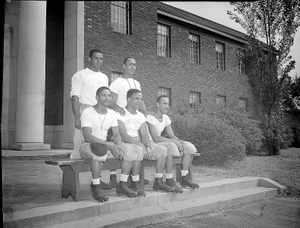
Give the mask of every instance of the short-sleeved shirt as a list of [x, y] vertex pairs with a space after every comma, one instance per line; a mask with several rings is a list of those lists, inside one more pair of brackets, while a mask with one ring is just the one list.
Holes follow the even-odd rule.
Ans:
[[117, 103], [117, 105], [123, 108], [125, 108], [127, 104], [127, 94], [128, 90], [132, 89], [136, 89], [141, 90], [140, 83], [132, 78], [128, 78], [128, 79], [121, 77], [120, 77], [115, 80], [112, 83], [109, 88], [110, 88], [111, 91], [117, 94], [118, 94]]
[[[167, 115], [163, 114], [161, 123], [157, 118], [152, 115], [148, 114], [147, 117], [147, 122], [155, 126], [157, 131], [158, 135], [161, 136], [161, 133], [164, 131], [165, 127], [169, 126], [171, 124], [171, 120], [170, 119]], [[151, 137], [151, 134], [150, 135]], [[152, 140], [152, 137], [151, 138]]]
[[102, 140], [106, 141], [107, 135], [107, 131], [112, 127], [117, 127], [118, 125], [118, 118], [117, 114], [113, 110], [107, 109], [107, 113], [103, 115], [104, 114], [99, 114], [93, 107], [89, 107], [84, 110], [81, 116], [81, 123], [82, 127], [88, 127], [92, 128], [92, 135]]
[[131, 114], [125, 107], [125, 115], [123, 116], [119, 114], [118, 115], [118, 119], [123, 122], [126, 128], [127, 132], [128, 135], [132, 137], [138, 137], [139, 133], [140, 132], [138, 132], [142, 124], [146, 122], [146, 118], [145, 117], [141, 112], [137, 111], [137, 114]]
[[71, 87], [70, 96], [78, 96], [79, 100], [80, 103], [92, 106], [97, 104], [96, 96], [96, 92], [100, 87], [104, 86], [108, 87], [108, 76], [100, 72], [96, 72], [89, 69], [90, 68], [86, 68], [74, 74], [71, 80]]

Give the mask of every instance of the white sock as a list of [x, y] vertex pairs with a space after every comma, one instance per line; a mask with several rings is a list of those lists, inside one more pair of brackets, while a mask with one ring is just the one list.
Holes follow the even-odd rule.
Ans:
[[137, 176], [132, 176], [132, 181], [136, 181], [135, 182], [139, 181], [139, 175], [135, 175]]
[[120, 181], [125, 182], [127, 182], [128, 176], [130, 175], [121, 174], [120, 177]]
[[181, 170], [181, 176], [186, 176], [188, 174], [188, 170]]
[[172, 179], [173, 177], [173, 173], [166, 173], [166, 179]]
[[155, 173], [155, 178], [162, 178], [163, 177], [163, 173]]
[[94, 185], [99, 185], [100, 183], [100, 178], [96, 178], [98, 179], [92, 179], [93, 186]]
[[110, 175], [116, 175], [116, 171], [110, 171]]

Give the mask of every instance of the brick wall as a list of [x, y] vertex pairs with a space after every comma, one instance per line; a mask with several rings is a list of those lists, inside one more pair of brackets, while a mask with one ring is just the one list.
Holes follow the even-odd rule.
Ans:
[[[146, 106], [153, 107], [157, 95], [158, 87], [166, 87], [171, 88], [172, 100], [172, 106], [176, 107], [180, 103], [189, 99], [189, 90], [201, 92], [202, 103], [215, 103], [216, 95], [225, 95], [228, 107], [237, 105], [239, 97], [248, 98], [250, 107], [251, 105], [249, 91], [245, 75], [238, 75], [237, 52], [237, 48], [242, 46], [242, 44], [232, 40], [192, 26], [174, 21], [162, 16], [158, 16], [157, 11], [157, 2], [132, 2], [132, 35], [127, 35], [115, 32], [110, 28], [110, 7], [109, 2], [85, 2], [85, 56], [88, 56], [89, 52], [92, 48], [100, 48], [104, 53], [104, 62], [102, 66], [102, 72], [109, 76], [112, 70], [122, 72], [122, 62], [128, 56], [132, 56], [137, 62], [137, 67], [135, 78], [140, 81], [145, 100]], [[157, 56], [156, 51], [156, 44], [157, 22], [165, 23], [171, 27], [171, 58], [166, 58]], [[189, 32], [200, 35], [201, 49], [201, 64], [197, 65], [188, 62], [188, 53], [189, 43], [188, 36]], [[216, 69], [216, 59], [215, 44], [216, 40], [225, 44], [226, 66], [226, 71]]]

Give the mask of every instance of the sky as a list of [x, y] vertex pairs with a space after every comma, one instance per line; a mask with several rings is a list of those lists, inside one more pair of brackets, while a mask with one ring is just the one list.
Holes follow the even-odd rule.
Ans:
[[[194, 14], [205, 18], [226, 26], [244, 33], [246, 33], [244, 29], [240, 25], [229, 18], [229, 15], [227, 15], [227, 10], [233, 11], [233, 6], [228, 3], [230, 2], [222, 1], [182, 1], [175, 1], [177, 2], [167, 1], [168, 2], [163, 1], [163, 3], [167, 4], [172, 6]], [[291, 48], [290, 54], [292, 57], [292, 59], [296, 61], [295, 69], [290, 72], [290, 77], [294, 78], [296, 74], [300, 78], [300, 26], [296, 33], [294, 40], [294, 44]]]

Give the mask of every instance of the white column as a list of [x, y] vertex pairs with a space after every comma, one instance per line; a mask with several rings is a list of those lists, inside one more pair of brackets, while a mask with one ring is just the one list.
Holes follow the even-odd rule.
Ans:
[[65, 16], [64, 57], [64, 120], [63, 133], [64, 135], [63, 148], [69, 148], [73, 149], [74, 129], [75, 131], [74, 117], [71, 104], [70, 92], [71, 86], [71, 78], [78, 70], [82, 70], [84, 67], [84, 1], [65, 1]]
[[18, 64], [17, 106], [16, 113], [16, 132], [14, 149], [23, 150], [33, 150], [50, 149], [50, 145], [44, 144], [44, 115], [45, 93], [45, 57], [46, 27], [46, 1], [20, 1], [19, 41]]

